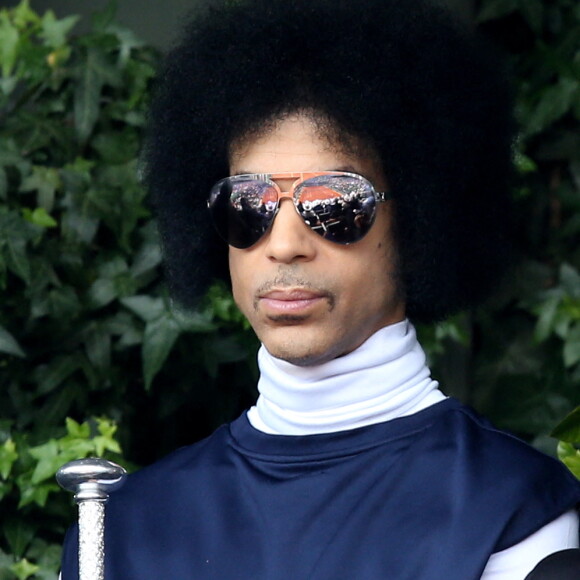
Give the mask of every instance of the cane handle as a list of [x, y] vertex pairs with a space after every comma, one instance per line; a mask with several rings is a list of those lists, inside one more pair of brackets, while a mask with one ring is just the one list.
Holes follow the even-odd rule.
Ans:
[[68, 462], [57, 471], [56, 478], [60, 486], [69, 491], [73, 492], [77, 503], [89, 500], [105, 502], [108, 498], [109, 494], [119, 488], [124, 482], [127, 473], [124, 468], [110, 461], [99, 458], [88, 458]]

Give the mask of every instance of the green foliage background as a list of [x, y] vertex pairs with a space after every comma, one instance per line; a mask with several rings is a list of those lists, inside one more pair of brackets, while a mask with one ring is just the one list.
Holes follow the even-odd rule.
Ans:
[[[59, 20], [50, 12], [38, 16], [24, 1], [17, 8], [0, 10], [0, 446], [0, 579], [55, 578], [63, 533], [75, 516], [70, 498], [54, 484], [54, 471], [69, 459], [100, 454], [132, 467], [149, 463], [175, 447], [198, 440], [249, 405], [255, 397], [257, 343], [223, 287], [215, 286], [200, 311], [186, 314], [173, 309], [161, 281], [159, 246], [139, 178], [139, 147], [158, 53], [115, 24], [112, 8], [94, 17], [90, 33], [74, 36], [75, 16]], [[478, 25], [508, 52], [516, 80], [521, 131], [516, 156], [519, 178], [515, 192], [522, 263], [501, 294], [480, 311], [464, 314], [436, 327], [418, 329], [445, 390], [476, 406], [499, 424], [553, 453], [557, 442], [547, 435], [580, 401], [580, 7], [575, 0], [484, 0], [478, 9]], [[561, 457], [580, 477], [580, 457], [574, 443], [580, 441], [580, 414], [578, 410], [558, 427]]]

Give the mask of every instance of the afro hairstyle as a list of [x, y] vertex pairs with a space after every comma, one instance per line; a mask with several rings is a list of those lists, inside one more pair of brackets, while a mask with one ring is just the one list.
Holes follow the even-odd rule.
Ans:
[[259, 134], [285, 115], [308, 110], [331, 122], [336, 135], [353, 136], [377, 153], [394, 200], [394, 236], [399, 258], [399, 278], [405, 298], [407, 315], [416, 322], [433, 322], [480, 303], [488, 296], [510, 263], [512, 149], [514, 129], [510, 83], [495, 52], [466, 25], [439, 6], [420, 0], [236, 0], [201, 0], [179, 43], [168, 52], [154, 91], [144, 155], [145, 177], [160, 229], [167, 277], [173, 297], [184, 307], [194, 307], [215, 278], [228, 280], [227, 245], [216, 235], [205, 204], [212, 184], [229, 174], [229, 156], [232, 144]]

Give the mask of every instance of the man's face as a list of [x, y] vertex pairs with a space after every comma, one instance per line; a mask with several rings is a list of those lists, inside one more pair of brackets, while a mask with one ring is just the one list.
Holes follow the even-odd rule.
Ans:
[[[347, 246], [328, 241], [309, 229], [297, 213], [290, 199], [282, 199], [279, 211], [269, 232], [249, 249], [229, 248], [229, 261], [234, 299], [267, 349], [273, 356], [301, 366], [320, 364], [350, 352], [359, 346], [377, 330], [404, 318], [404, 305], [395, 281], [396, 259], [390, 231], [391, 211], [390, 202], [378, 204], [376, 220], [370, 231], [362, 240]], [[361, 174], [371, 181], [377, 191], [384, 191], [387, 185], [379, 167], [372, 161], [330, 146], [327, 140], [318, 134], [312, 121], [307, 116], [295, 115], [284, 120], [264, 136], [235, 147], [232, 153], [230, 174], [344, 170]], [[286, 192], [291, 183], [280, 180], [277, 184]]]

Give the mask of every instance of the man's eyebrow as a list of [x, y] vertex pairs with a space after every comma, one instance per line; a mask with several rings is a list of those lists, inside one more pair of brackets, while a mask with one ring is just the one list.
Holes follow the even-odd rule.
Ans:
[[372, 183], [373, 181], [369, 175], [365, 172], [358, 168], [356, 168], [351, 165], [343, 165], [345, 166], [340, 166], [334, 169], [331, 170], [334, 171], [340, 171], [352, 173], [359, 175], [363, 177]]
[[330, 170], [333, 171], [340, 171], [352, 173], [355, 173], [359, 175], [363, 175], [365, 177], [361, 172], [359, 169], [357, 169], [351, 165], [345, 165], [343, 166], [339, 166], [333, 169]]

